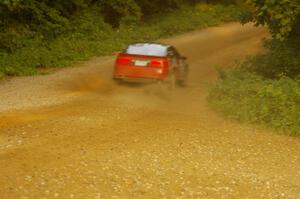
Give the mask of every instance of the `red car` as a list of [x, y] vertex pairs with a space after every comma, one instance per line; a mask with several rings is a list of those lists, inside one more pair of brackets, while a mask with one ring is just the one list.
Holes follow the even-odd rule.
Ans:
[[141, 81], [152, 81], [167, 82], [173, 87], [177, 85], [185, 86], [187, 77], [188, 67], [186, 61], [186, 57], [181, 56], [176, 49], [172, 46], [162, 44], [158, 43], [136, 43], [130, 45], [121, 53], [117, 57], [115, 64], [114, 78], [115, 80], [132, 81], [140, 82]]

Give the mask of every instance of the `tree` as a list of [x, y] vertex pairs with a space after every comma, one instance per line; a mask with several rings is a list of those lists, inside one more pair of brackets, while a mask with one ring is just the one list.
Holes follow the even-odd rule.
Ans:
[[296, 79], [300, 77], [300, 59], [299, 55], [300, 47], [300, 0], [247, 0], [253, 6], [254, 10], [250, 15], [250, 19], [260, 25], [267, 25], [269, 28], [275, 39], [266, 42], [266, 46], [269, 50], [268, 53], [258, 55], [245, 64], [243, 67], [250, 71], [260, 75], [266, 78], [276, 79], [285, 76]]
[[102, 14], [104, 15], [105, 21], [109, 23], [114, 27], [119, 27], [120, 23], [124, 23], [128, 24], [137, 22], [141, 17], [141, 11], [139, 6], [136, 2], [135, 0], [118, 0], [110, 1], [102, 0], [104, 1], [100, 1], [100, 7], [102, 7]]
[[255, 7], [254, 11], [251, 16], [250, 21], [254, 21], [259, 25], [268, 25], [269, 28], [274, 37], [281, 40], [288, 37], [292, 35], [299, 34], [300, 12], [300, 0], [248, 0], [249, 3]]

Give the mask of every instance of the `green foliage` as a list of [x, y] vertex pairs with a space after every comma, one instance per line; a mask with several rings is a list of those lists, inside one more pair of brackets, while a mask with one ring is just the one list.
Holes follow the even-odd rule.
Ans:
[[251, 15], [249, 15], [249, 20], [251, 20], [263, 25], [267, 24], [276, 39], [281, 39], [281, 40], [291, 35], [292, 34], [299, 33], [300, 13], [300, 0], [249, 0], [247, 1], [255, 7], [255, 8]]
[[0, 18], [1, 24], [4, 29], [15, 28], [21, 25], [26, 26], [31, 30], [45, 33], [49, 36], [54, 36], [61, 33], [67, 29], [69, 20], [63, 15], [62, 15], [61, 11], [56, 8], [48, 2], [43, 1], [27, 0], [5, 0], [0, 2]]
[[266, 44], [268, 51], [250, 58], [237, 69], [220, 73], [220, 79], [215, 87], [211, 90], [210, 101], [216, 109], [232, 118], [246, 122], [265, 124], [284, 131], [292, 135], [296, 135], [300, 136], [300, 68], [299, 46], [300, 41], [297, 36], [290, 37], [283, 41], [276, 40], [268, 41]]
[[192, 3], [195, 1], [191, 0], [163, 0], [165, 1], [157, 0], [136, 0], [137, 3], [140, 7], [145, 16], [152, 16], [156, 14], [157, 13], [163, 13], [177, 9], [184, 5], [188, 3]]
[[[257, 22], [262, 24], [267, 23], [276, 38], [270, 41], [266, 42], [267, 52], [259, 54], [246, 60], [239, 69], [235, 69], [230, 71], [221, 71], [220, 75], [220, 79], [211, 91], [209, 100], [215, 108], [229, 117], [245, 122], [255, 123], [267, 125], [282, 130], [288, 134], [300, 136], [300, 55], [300, 42], [297, 24], [296, 18], [286, 12], [282, 17], [290, 17], [289, 23], [282, 24], [281, 18], [277, 15], [285, 9], [292, 9], [288, 6], [278, 8], [276, 7], [285, 4], [290, 1], [280, 1], [283, 3], [276, 5], [272, 5], [277, 0], [271, 1], [256, 1], [257, 12], [262, 12], [256, 16]], [[294, 7], [296, 2], [292, 2], [290, 6]], [[264, 4], [266, 8], [261, 8]], [[299, 11], [295, 10], [293, 12], [297, 13]]]
[[232, 118], [245, 122], [255, 123], [267, 125], [274, 127], [275, 129], [282, 130], [291, 135], [300, 135], [300, 81], [294, 80], [289, 78], [283, 77], [277, 80], [269, 80], [265, 79], [260, 76], [250, 73], [244, 70], [235, 70], [226, 72], [226, 75], [212, 88], [209, 99], [211, 103], [216, 109]]
[[[0, 50], [0, 73], [8, 75], [31, 75], [36, 73], [40, 68], [61, 67], [67, 66], [78, 60], [83, 60], [95, 55], [106, 55], [122, 49], [129, 43], [139, 41], [152, 41], [162, 37], [167, 37], [179, 33], [204, 27], [215, 25], [222, 22], [236, 19], [236, 15], [240, 12], [239, 8], [232, 6], [210, 5], [210, 10], [206, 12], [191, 7], [187, 7], [164, 14], [142, 24], [131, 24], [121, 23], [118, 29], [114, 29], [104, 21], [104, 17], [97, 7], [81, 9], [81, 14], [69, 22], [69, 31], [60, 34], [54, 38], [49, 38], [40, 33], [33, 34], [20, 35], [20, 38], [16, 38], [12, 42], [7, 44], [8, 48], [12, 48], [12, 50]], [[20, 34], [20, 31], [15, 34]]]
[[121, 24], [123, 23], [128, 25], [136, 23], [140, 20], [141, 16], [141, 10], [138, 4], [133, 0], [116, 0], [112, 1], [103, 1], [102, 5], [105, 21], [106, 21], [115, 27], [117, 27]]
[[266, 45], [269, 50], [267, 53], [257, 55], [250, 59], [241, 66], [248, 70], [264, 77], [273, 79], [278, 78], [285, 76], [292, 78], [300, 78], [300, 55], [299, 57], [300, 49], [300, 39], [297, 37], [293, 37], [288, 39], [283, 42], [276, 40], [269, 41]]

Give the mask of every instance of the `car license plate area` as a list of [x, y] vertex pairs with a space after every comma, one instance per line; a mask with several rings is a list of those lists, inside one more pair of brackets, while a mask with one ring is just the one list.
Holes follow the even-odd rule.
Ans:
[[135, 66], [144, 67], [146, 67], [149, 63], [149, 61], [143, 60], [135, 60], [134, 63]]

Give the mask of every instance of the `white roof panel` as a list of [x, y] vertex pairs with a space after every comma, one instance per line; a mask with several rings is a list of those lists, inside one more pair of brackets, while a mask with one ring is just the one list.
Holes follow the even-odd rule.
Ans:
[[145, 43], [139, 43], [135, 44], [129, 45], [126, 51], [126, 53], [131, 54], [139, 55], [156, 56], [167, 56], [167, 52], [168, 46], [162, 45], [163, 44]]

